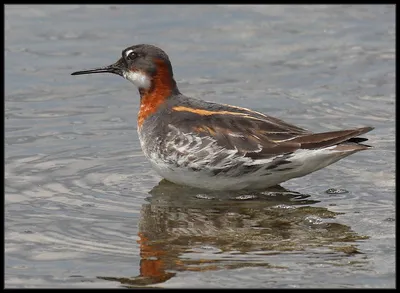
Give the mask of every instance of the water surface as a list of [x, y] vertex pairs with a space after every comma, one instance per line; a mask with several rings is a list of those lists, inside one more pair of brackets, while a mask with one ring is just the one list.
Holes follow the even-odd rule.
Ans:
[[[5, 287], [177, 287], [306, 288], [395, 287], [395, 7], [387, 5], [238, 6], [110, 5], [5, 5]], [[73, 71], [111, 64], [117, 60], [125, 47], [139, 43], [150, 43], [160, 46], [169, 54], [180, 90], [193, 97], [246, 107], [275, 116], [313, 131], [324, 131], [363, 126], [374, 126], [375, 130], [366, 135], [374, 149], [358, 153], [313, 174], [283, 183], [281, 188], [258, 193], [237, 194], [231, 193], [209, 194], [165, 182], [151, 170], [141, 151], [136, 131], [136, 115], [139, 103], [138, 93], [130, 83], [112, 75], [70, 76]], [[327, 193], [330, 188], [339, 193]]]

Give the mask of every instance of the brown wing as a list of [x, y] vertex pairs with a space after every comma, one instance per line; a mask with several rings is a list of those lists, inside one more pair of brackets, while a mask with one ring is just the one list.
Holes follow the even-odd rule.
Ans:
[[284, 122], [275, 118], [270, 118], [259, 113], [250, 111], [245, 113], [225, 110], [215, 111], [203, 110], [195, 108], [185, 107], [174, 107], [171, 117], [171, 124], [178, 128], [182, 131], [188, 133], [195, 133], [201, 136], [211, 137], [216, 140], [219, 145], [228, 149], [237, 149], [239, 154], [256, 159], [257, 158], [267, 158], [280, 154], [294, 151], [300, 147], [300, 143], [293, 143], [288, 140], [301, 134], [309, 134], [310, 132]]
[[237, 149], [239, 154], [256, 159], [260, 159], [267, 158], [286, 153], [292, 152], [301, 148], [311, 149], [325, 147], [347, 141], [356, 143], [366, 139], [354, 138], [357, 136], [373, 129], [369, 127], [355, 129], [314, 134], [306, 130], [290, 124], [276, 118], [270, 117], [257, 112], [242, 108], [222, 108], [214, 110], [208, 110], [185, 106], [176, 106], [172, 108], [170, 123], [184, 132], [189, 133], [195, 133], [203, 137], [205, 136], [214, 138], [220, 146], [229, 149]]

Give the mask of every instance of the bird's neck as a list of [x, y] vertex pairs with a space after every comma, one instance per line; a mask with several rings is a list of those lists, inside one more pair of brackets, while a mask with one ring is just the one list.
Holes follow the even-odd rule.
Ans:
[[151, 86], [147, 89], [143, 88], [139, 89], [140, 97], [140, 108], [138, 116], [138, 123], [139, 129], [143, 123], [151, 114], [155, 113], [158, 109], [166, 100], [175, 95], [180, 93], [179, 92], [177, 85], [169, 68], [163, 64], [159, 64], [157, 68], [157, 72], [151, 79]]

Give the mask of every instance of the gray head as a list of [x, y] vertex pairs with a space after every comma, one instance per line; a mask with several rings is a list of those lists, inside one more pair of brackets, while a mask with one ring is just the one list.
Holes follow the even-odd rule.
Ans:
[[145, 90], [150, 89], [153, 85], [153, 80], [156, 79], [165, 83], [170, 83], [172, 88], [177, 86], [173, 78], [173, 70], [168, 55], [162, 50], [156, 46], [145, 44], [139, 44], [127, 48], [122, 51], [122, 57], [115, 63], [105, 67], [75, 72], [71, 75], [77, 75], [97, 73], [111, 73], [119, 75], [129, 80], [139, 88], [139, 90]]

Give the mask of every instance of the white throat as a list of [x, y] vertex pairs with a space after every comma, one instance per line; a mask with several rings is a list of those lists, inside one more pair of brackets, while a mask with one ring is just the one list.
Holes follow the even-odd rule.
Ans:
[[145, 74], [141, 72], [124, 71], [123, 74], [124, 78], [125, 78], [130, 81], [136, 86], [139, 88], [143, 88], [146, 89], [150, 88], [151, 82], [148, 76]]

